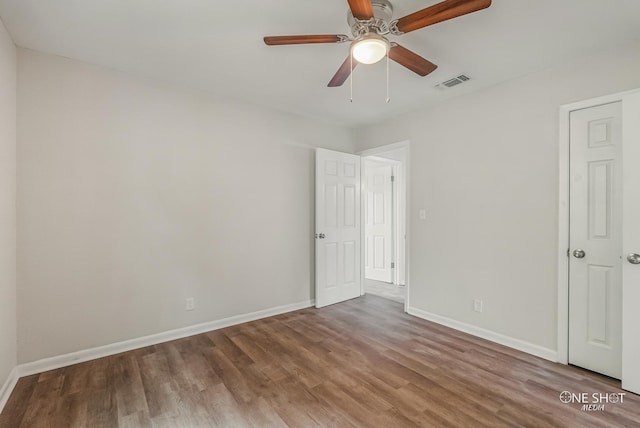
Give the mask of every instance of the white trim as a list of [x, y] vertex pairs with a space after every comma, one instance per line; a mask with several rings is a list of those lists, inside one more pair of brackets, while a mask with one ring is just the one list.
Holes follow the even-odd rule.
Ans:
[[[384, 157], [385, 153], [401, 150], [404, 150], [405, 159], [401, 163], [401, 168], [404, 187], [404, 197], [405, 211], [404, 222], [406, 239], [405, 240], [405, 281], [406, 293], [404, 309], [407, 313], [410, 306], [410, 239], [411, 235], [410, 230], [410, 215], [411, 211], [410, 202], [411, 198], [410, 195], [410, 140], [403, 141], [361, 151], [357, 153], [360, 157], [377, 156]], [[364, 293], [364, 256], [361, 256], [362, 295]], [[361, 245], [364, 245], [364, 228], [362, 228], [361, 235]]]
[[169, 341], [183, 338], [231, 326], [310, 307], [314, 305], [314, 300], [307, 300], [302, 302], [276, 307], [246, 314], [239, 315], [191, 326], [115, 343], [74, 352], [19, 365], [16, 373], [21, 377], [56, 369], [83, 362]]
[[362, 157], [368, 156], [379, 155], [379, 154], [406, 148], [407, 149], [409, 148], [410, 144], [409, 140], [398, 142], [373, 148], [364, 150], [356, 153]]
[[0, 389], [0, 413], [2, 412], [12, 392], [16, 385], [19, 378], [18, 373], [18, 367], [14, 367], [10, 373], [9, 373], [8, 377], [5, 382]]
[[[640, 91], [624, 95], [622, 118], [623, 127], [622, 158], [622, 169], [624, 180], [622, 184], [623, 204], [622, 217], [624, 231], [622, 235], [622, 256], [638, 252], [640, 247], [640, 224], [636, 221], [638, 217], [637, 183], [640, 182], [640, 171], [637, 164], [640, 157], [640, 123], [637, 119], [640, 115]], [[621, 382], [624, 389], [640, 395], [640, 337], [637, 332], [640, 319], [638, 311], [638, 302], [640, 302], [640, 272], [637, 267], [623, 262], [622, 271], [622, 366]], [[629, 183], [626, 187], [624, 182]]]
[[421, 310], [411, 306], [408, 311], [409, 314], [466, 333], [493, 342], [554, 362], [557, 360], [557, 354], [555, 350], [547, 348], [514, 338], [469, 324], [454, 320], [446, 317]]
[[559, 107], [559, 162], [558, 166], [559, 174], [558, 229], [558, 250], [557, 259], [558, 263], [557, 290], [558, 305], [557, 314], [557, 362], [568, 365], [569, 339], [568, 331], [569, 319], [569, 271], [567, 253], [569, 246], [569, 160], [570, 153], [569, 148], [570, 135], [569, 131], [570, 112], [620, 101], [628, 94], [639, 92], [639, 88], [564, 105]]
[[563, 106], [560, 108], [559, 127], [559, 154], [558, 158], [559, 178], [558, 225], [558, 272], [557, 279], [558, 283], [557, 294], [557, 354], [559, 363], [568, 364], [568, 357], [569, 291], [568, 287], [569, 271], [567, 251], [569, 247], [569, 134], [569, 120], [571, 111]]
[[625, 91], [612, 94], [590, 99], [580, 101], [560, 106], [560, 109], [569, 112], [573, 111], [592, 107], [611, 103], [621, 101], [626, 95], [640, 91], [640, 89], [635, 89], [633, 90]]

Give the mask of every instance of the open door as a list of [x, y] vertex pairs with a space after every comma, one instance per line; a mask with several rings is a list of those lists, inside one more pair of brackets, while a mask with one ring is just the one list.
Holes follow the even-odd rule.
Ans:
[[316, 149], [316, 230], [315, 234], [316, 266], [316, 292], [315, 303], [318, 308], [354, 298], [359, 297], [361, 290], [361, 252], [360, 183], [360, 156], [323, 149]]
[[386, 163], [369, 160], [365, 160], [364, 165], [365, 217], [365, 278], [388, 283], [393, 283], [394, 243], [393, 231], [394, 227], [393, 211], [393, 164]]

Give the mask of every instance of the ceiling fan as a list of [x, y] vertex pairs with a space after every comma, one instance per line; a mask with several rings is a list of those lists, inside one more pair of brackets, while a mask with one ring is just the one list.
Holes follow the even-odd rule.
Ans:
[[491, 5], [491, 0], [446, 0], [396, 20], [392, 20], [393, 7], [389, 0], [347, 0], [349, 5], [348, 23], [354, 38], [342, 34], [334, 35], [306, 35], [272, 36], [264, 37], [264, 43], [270, 46], [281, 45], [351, 42], [350, 54], [340, 67], [329, 83], [329, 87], [341, 86], [358, 63], [373, 64], [386, 56], [421, 76], [426, 76], [437, 68], [435, 64], [394, 42], [390, 42], [385, 35], [401, 35], [434, 24], [487, 8]]

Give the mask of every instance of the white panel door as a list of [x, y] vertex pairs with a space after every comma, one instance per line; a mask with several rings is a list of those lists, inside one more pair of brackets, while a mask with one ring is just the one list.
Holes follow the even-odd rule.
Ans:
[[623, 284], [623, 344], [622, 367], [622, 388], [640, 394], [640, 282], [640, 264], [631, 263], [638, 261], [634, 255], [640, 254], [640, 105], [640, 91], [623, 97], [623, 225], [624, 230], [622, 246]]
[[360, 156], [322, 149], [316, 149], [316, 276], [316, 307], [321, 307], [360, 296], [361, 288], [360, 278], [361, 266], [360, 243], [360, 214]]
[[569, 363], [619, 379], [622, 374], [622, 207], [622, 115], [621, 102], [570, 112], [570, 230], [569, 295]]
[[373, 161], [366, 161], [365, 168], [365, 252], [365, 278], [391, 283], [393, 276], [392, 264], [393, 260], [393, 238], [393, 185], [393, 166]]

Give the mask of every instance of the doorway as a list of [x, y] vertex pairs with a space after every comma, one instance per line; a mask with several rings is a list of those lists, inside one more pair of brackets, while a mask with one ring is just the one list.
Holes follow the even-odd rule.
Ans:
[[406, 312], [409, 297], [407, 276], [408, 268], [407, 196], [409, 148], [409, 142], [403, 142], [376, 148], [359, 153], [361, 157], [362, 185], [362, 279], [362, 294], [373, 294], [389, 299], [404, 303]]
[[[622, 388], [640, 394], [640, 338], [635, 331], [640, 321], [640, 313], [637, 309], [640, 298], [640, 238], [640, 201], [636, 185], [640, 180], [640, 148], [637, 143], [640, 139], [640, 91], [635, 90], [562, 106], [560, 110], [559, 171], [558, 296], [558, 363], [573, 363], [621, 379]], [[581, 353], [596, 355], [595, 360], [603, 360], [610, 357], [595, 354], [594, 349], [607, 351], [619, 338], [619, 355], [612, 357], [613, 368], [591, 367], [592, 361], [573, 358], [575, 354], [572, 342], [583, 342], [592, 350]], [[583, 145], [595, 155], [585, 156], [578, 148], [572, 147], [574, 137], [581, 132], [587, 137]], [[582, 318], [583, 328], [576, 329], [571, 319], [577, 312]], [[600, 258], [602, 244], [606, 246], [611, 243], [607, 258]], [[583, 283], [582, 289], [573, 287], [576, 280]], [[572, 118], [582, 123], [575, 128]], [[582, 213], [575, 217], [576, 205]], [[618, 149], [614, 148], [617, 131]], [[620, 326], [616, 333], [616, 321]]]

